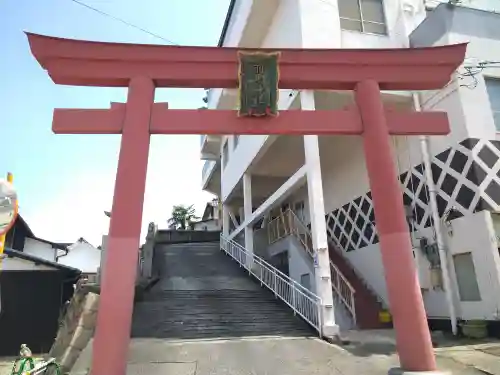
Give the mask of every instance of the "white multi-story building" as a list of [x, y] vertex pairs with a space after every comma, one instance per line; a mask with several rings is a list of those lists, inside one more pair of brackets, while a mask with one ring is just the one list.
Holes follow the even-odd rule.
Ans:
[[[219, 44], [224, 47], [279, 48], [400, 48], [433, 46], [468, 42], [467, 60], [443, 90], [428, 92], [383, 92], [385, 106], [411, 111], [418, 105], [425, 111], [446, 111], [452, 128], [450, 135], [432, 137], [429, 142], [430, 162], [439, 222], [433, 220], [429, 189], [420, 137], [393, 136], [394, 159], [399, 171], [403, 200], [407, 208], [417, 270], [427, 315], [431, 321], [477, 319], [491, 321], [500, 320], [500, 259], [497, 240], [500, 229], [500, 144], [500, 69], [500, 18], [498, 1], [470, 0], [461, 5], [419, 0], [232, 0]], [[203, 188], [219, 196], [223, 204], [223, 234], [244, 245], [248, 251], [263, 257], [307, 288], [316, 291], [317, 270], [312, 255], [312, 237], [325, 226], [311, 227], [311, 216], [320, 213], [323, 206], [330, 249], [333, 295], [338, 326], [344, 329], [355, 324], [360, 328], [379, 327], [379, 312], [389, 307], [361, 136], [319, 136], [319, 157], [304, 151], [304, 136], [209, 136], [201, 138], [201, 155], [206, 161], [202, 174]], [[351, 92], [317, 91], [312, 94], [316, 110], [341, 108], [354, 103]], [[208, 109], [236, 109], [238, 92], [233, 90], [211, 89], [208, 96]], [[279, 109], [302, 109], [306, 93], [280, 89]], [[311, 169], [320, 170], [323, 203], [310, 193], [319, 187], [309, 178]], [[441, 268], [448, 268], [450, 287], [445, 291], [446, 275]]]

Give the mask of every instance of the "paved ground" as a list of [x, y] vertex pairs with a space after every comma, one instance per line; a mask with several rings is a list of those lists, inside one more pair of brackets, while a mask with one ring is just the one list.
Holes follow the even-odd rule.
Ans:
[[14, 358], [0, 358], [0, 375], [10, 375], [12, 369], [13, 363]]
[[[353, 340], [352, 344], [341, 348], [313, 338], [243, 338], [232, 340], [171, 341], [150, 339], [133, 339], [130, 347], [128, 375], [146, 374], [151, 375], [169, 374], [182, 375], [294, 375], [305, 374], [324, 375], [343, 374], [370, 375], [387, 374], [387, 369], [398, 366], [398, 361], [391, 338], [379, 337], [375, 340], [362, 335], [351, 335]], [[469, 347], [436, 349], [440, 369], [447, 370], [459, 375], [500, 374], [500, 358]], [[77, 363], [72, 374], [85, 375], [90, 362], [91, 351], [88, 347]], [[488, 370], [482, 355], [491, 356]], [[465, 353], [469, 353], [470, 363], [464, 363]], [[500, 351], [500, 344], [488, 344], [493, 347]], [[460, 350], [461, 355], [454, 355]]]
[[[178, 375], [295, 375], [306, 374], [310, 375], [387, 374], [387, 369], [398, 365], [393, 338], [391, 331], [364, 331], [347, 333], [352, 344], [341, 347], [335, 346], [313, 338], [279, 338], [275, 337], [245, 338], [230, 340], [214, 340], [172, 341], [153, 339], [133, 339], [130, 348], [128, 375], [163, 375], [167, 374]], [[459, 342], [438, 338], [439, 347], [435, 349], [440, 369], [449, 371], [455, 375], [472, 375], [487, 374], [500, 375], [500, 342], [494, 341], [479, 343]], [[91, 344], [77, 362], [72, 374], [86, 375], [91, 356]], [[12, 358], [0, 359], [0, 375], [9, 375], [12, 367]]]

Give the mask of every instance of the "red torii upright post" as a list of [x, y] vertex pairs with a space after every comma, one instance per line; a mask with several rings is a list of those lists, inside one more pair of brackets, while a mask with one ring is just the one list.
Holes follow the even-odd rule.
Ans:
[[413, 262], [410, 239], [389, 135], [444, 135], [450, 131], [446, 113], [398, 113], [384, 110], [379, 90], [428, 90], [442, 88], [465, 57], [466, 44], [441, 47], [382, 50], [312, 50], [290, 49], [281, 50], [279, 87], [283, 89], [355, 90], [357, 107], [335, 111], [282, 111], [278, 117], [254, 118], [238, 118], [235, 111], [169, 110], [164, 103], [153, 103], [155, 87], [237, 88], [238, 82], [238, 50], [233, 48], [189, 47], [88, 42], [28, 34], [32, 53], [56, 84], [91, 86], [129, 87], [128, 99], [126, 104], [113, 104], [106, 110], [56, 109], [54, 113], [53, 132], [65, 134], [122, 134], [121, 146], [114, 194], [107, 256], [93, 354], [92, 375], [125, 375], [133, 303], [134, 285], [139, 244], [150, 134], [313, 134], [362, 135], [366, 161], [374, 205], [391, 311], [393, 316], [401, 367], [408, 371], [435, 371], [436, 365], [421, 294]]

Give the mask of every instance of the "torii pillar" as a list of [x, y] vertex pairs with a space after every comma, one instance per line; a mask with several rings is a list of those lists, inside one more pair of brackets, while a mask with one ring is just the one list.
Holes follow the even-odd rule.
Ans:
[[127, 104], [113, 103], [108, 110], [55, 109], [52, 131], [67, 134], [121, 134], [122, 138], [112, 211], [108, 249], [93, 351], [92, 375], [125, 375], [133, 305], [134, 286], [138, 253], [150, 134], [231, 134], [362, 135], [391, 310], [396, 331], [397, 347], [402, 370], [413, 372], [432, 372], [437, 369], [416, 271], [391, 144], [390, 135], [444, 135], [450, 131], [446, 113], [436, 112], [397, 113], [384, 109], [379, 90], [428, 90], [442, 88], [465, 57], [466, 44], [441, 47], [385, 50], [282, 50], [280, 61], [280, 89], [298, 89], [355, 90], [356, 106], [339, 111], [284, 111], [276, 118], [238, 118], [235, 111], [169, 110], [164, 103], [153, 104], [155, 87], [206, 87], [237, 88], [238, 49], [229, 48], [159, 46], [79, 41], [28, 34], [32, 53], [57, 84], [96, 86], [129, 87]]

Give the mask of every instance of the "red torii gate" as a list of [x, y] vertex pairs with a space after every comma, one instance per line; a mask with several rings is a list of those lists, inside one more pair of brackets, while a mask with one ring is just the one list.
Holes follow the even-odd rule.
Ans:
[[408, 371], [435, 371], [436, 365], [420, 289], [413, 262], [410, 239], [389, 135], [443, 135], [450, 132], [446, 113], [433, 112], [400, 113], [384, 110], [379, 90], [428, 90], [442, 88], [465, 57], [466, 44], [429, 48], [374, 50], [285, 49], [280, 51], [280, 89], [355, 90], [356, 106], [348, 109], [332, 111], [282, 111], [278, 117], [252, 118], [238, 118], [236, 111], [170, 110], [166, 103], [154, 103], [154, 87], [234, 88], [238, 86], [238, 49], [232, 48], [169, 46], [92, 42], [57, 38], [27, 33], [32, 53], [56, 84], [90, 86], [129, 87], [127, 103], [112, 103], [110, 110], [54, 109], [53, 132], [61, 134], [122, 134], [112, 210], [107, 256], [94, 344], [92, 367], [92, 375], [125, 375], [134, 289], [150, 138], [151, 134], [331, 134], [362, 135], [391, 310], [393, 316], [401, 367]]

